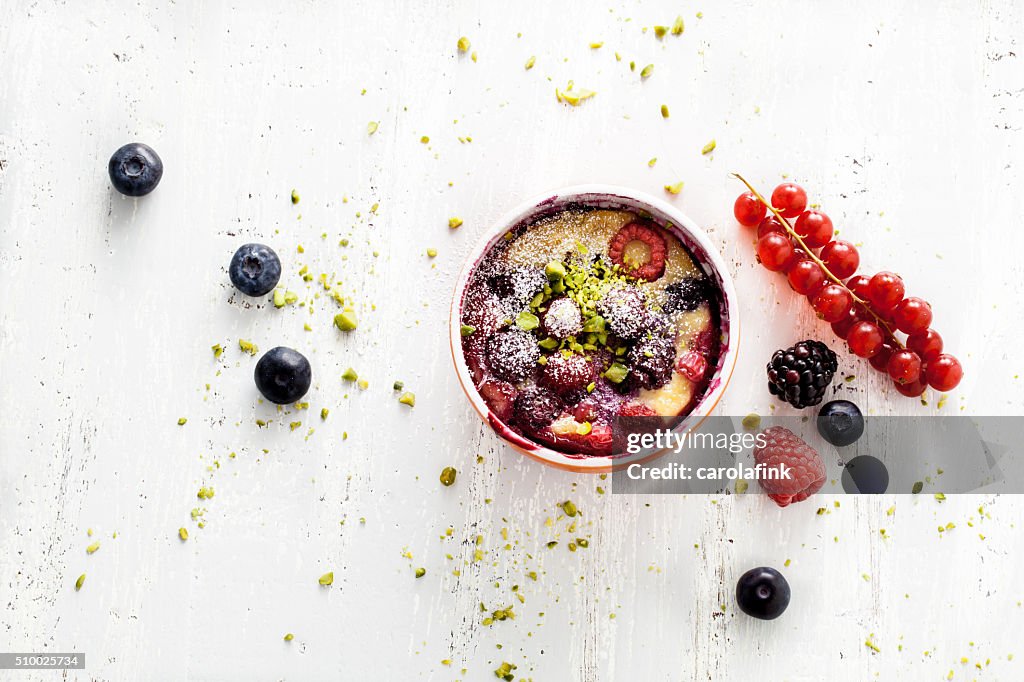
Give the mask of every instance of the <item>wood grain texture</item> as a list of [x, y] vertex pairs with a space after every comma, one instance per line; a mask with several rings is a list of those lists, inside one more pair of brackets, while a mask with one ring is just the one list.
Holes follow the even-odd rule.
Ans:
[[[606, 481], [542, 468], [501, 445], [476, 417], [458, 387], [447, 352], [447, 310], [455, 276], [475, 239], [524, 196], [579, 182], [611, 182], [663, 194], [662, 185], [686, 181], [675, 201], [720, 245], [742, 295], [743, 339], [737, 372], [721, 408], [737, 415], [770, 410], [762, 366], [772, 349], [827, 332], [783, 282], [756, 266], [749, 237], [730, 217], [737, 170], [767, 191], [785, 174], [803, 183], [862, 252], [864, 270], [895, 269], [935, 307], [936, 325], [967, 366], [968, 376], [944, 409], [978, 415], [1022, 414], [1020, 334], [1024, 74], [1020, 54], [1024, 8], [1011, 1], [814, 3], [801, 0], [715, 3], [469, 2], [74, 2], [11, 0], [0, 4], [0, 452], [0, 650], [84, 651], [89, 668], [61, 676], [69, 680], [489, 680], [502, 660], [533, 680], [742, 680], [1021, 679], [1023, 504], [1015, 495], [823, 497], [783, 510], [756, 496], [620, 496], [596, 492]], [[315, 366], [309, 410], [282, 414], [256, 400], [252, 357], [239, 352], [238, 340], [300, 348]], [[284, 258], [284, 284], [313, 302], [305, 308], [248, 304], [231, 291], [224, 266], [243, 239], [271, 243]], [[746, 568], [787, 562], [794, 602], [781, 620], [765, 624], [737, 615], [731, 591]], [[167, 169], [157, 192], [137, 202], [111, 193], [105, 167], [112, 150], [135, 138], [157, 148]], [[844, 390], [872, 414], [934, 415], [937, 405], [902, 399], [862, 362], [843, 355], [843, 371], [857, 376]], [[360, 329], [344, 336], [330, 325], [335, 305], [298, 273], [327, 273], [356, 304]], [[570, 80], [599, 94], [576, 109], [556, 103], [553, 91]], [[658, 41], [648, 28], [681, 15], [686, 33]], [[512, 605], [517, 618], [482, 626], [481, 602], [488, 611]], [[390, 386], [399, 378], [417, 395], [415, 409], [399, 404]], [[350, 365], [370, 382], [362, 391], [339, 378]], [[568, 498], [583, 511], [573, 527], [556, 506]], [[437, 476], [448, 464], [460, 470], [455, 486], [442, 489]], [[478, 61], [455, 52], [460, 35], [469, 36]], [[57, 674], [22, 672], [2, 679], [51, 680]], [[215, 487], [213, 500], [195, 498], [203, 485]], [[330, 589], [316, 583], [327, 570], [336, 576]], [[204, 507], [204, 529], [189, 516]], [[567, 551], [578, 536], [590, 546]]]

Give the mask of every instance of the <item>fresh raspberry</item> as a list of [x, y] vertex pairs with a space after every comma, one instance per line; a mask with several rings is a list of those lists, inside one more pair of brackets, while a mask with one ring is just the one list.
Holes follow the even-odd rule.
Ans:
[[505, 381], [487, 380], [478, 388], [479, 392], [493, 412], [501, 421], [506, 422], [510, 419], [513, 413], [513, 406], [517, 393], [515, 387]]
[[593, 365], [580, 354], [565, 354], [558, 352], [549, 356], [543, 370], [541, 380], [545, 386], [564, 396], [570, 395], [583, 390], [595, 379], [595, 370]]
[[675, 357], [675, 347], [671, 340], [663, 336], [655, 336], [642, 339], [635, 344], [628, 352], [626, 356], [631, 370], [628, 376], [631, 386], [638, 385], [646, 389], [656, 389], [667, 383], [671, 379]]
[[[626, 225], [615, 234], [610, 241], [608, 254], [613, 262], [621, 267], [622, 271], [634, 277], [648, 281], [654, 281], [658, 279], [664, 274], [667, 249], [667, 244], [665, 239], [657, 228], [650, 224], [634, 222]], [[647, 261], [643, 263], [627, 262], [625, 259], [627, 247], [630, 243], [637, 241], [641, 242], [646, 245], [649, 253]]]
[[535, 367], [540, 355], [540, 350], [533, 336], [525, 332], [516, 329], [512, 329], [495, 334], [488, 340], [486, 349], [488, 364], [494, 375], [501, 379], [512, 382], [521, 381]]
[[765, 429], [760, 435], [764, 437], [765, 443], [763, 447], [755, 447], [753, 454], [755, 463], [765, 469], [780, 472], [780, 465], [787, 467], [790, 477], [773, 479], [760, 478], [759, 483], [763, 491], [782, 508], [793, 502], [798, 502], [806, 499], [822, 488], [826, 478], [824, 463], [819, 454], [800, 438], [786, 428], [777, 426]]
[[675, 367], [678, 371], [690, 381], [696, 384], [700, 382], [706, 374], [708, 364], [706, 358], [702, 355], [694, 351], [687, 351], [676, 360]]
[[521, 392], [516, 398], [513, 404], [514, 417], [518, 424], [524, 429], [531, 432], [536, 432], [551, 424], [554, 419], [564, 410], [564, 404], [560, 398], [552, 392], [538, 387], [530, 387]]

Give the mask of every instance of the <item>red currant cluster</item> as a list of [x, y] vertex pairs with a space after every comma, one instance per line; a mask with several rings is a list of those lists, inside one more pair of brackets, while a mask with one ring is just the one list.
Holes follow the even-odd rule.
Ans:
[[[855, 274], [860, 264], [859, 253], [853, 244], [834, 237], [834, 228], [829, 216], [817, 210], [807, 210], [807, 195], [804, 189], [794, 183], [782, 183], [771, 194], [771, 207], [743, 177], [737, 176], [751, 190], [740, 195], [734, 205], [735, 218], [744, 226], [757, 229], [757, 258], [768, 270], [785, 273], [792, 289], [808, 298], [819, 318], [831, 323], [833, 331], [846, 342], [853, 354], [868, 359], [874, 368], [888, 373], [900, 394], [912, 397], [922, 395], [928, 385], [940, 392], [950, 391], [958, 385], [963, 375], [962, 365], [954, 356], [942, 353], [943, 342], [939, 334], [930, 328], [932, 313], [930, 304], [918, 297], [905, 297], [904, 281], [895, 273], [882, 271], [870, 276]], [[908, 336], [904, 344], [895, 336], [896, 329]]]

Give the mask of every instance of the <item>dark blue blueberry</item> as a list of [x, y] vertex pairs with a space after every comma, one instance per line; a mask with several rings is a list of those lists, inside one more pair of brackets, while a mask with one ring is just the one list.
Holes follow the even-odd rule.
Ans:
[[161, 159], [151, 147], [141, 143], [130, 143], [119, 148], [111, 157], [108, 166], [108, 170], [111, 182], [115, 189], [122, 194], [134, 197], [143, 196], [153, 191], [160, 182], [163, 171], [163, 165]]
[[231, 260], [229, 267], [229, 275], [232, 282], [239, 291], [250, 296], [262, 296], [273, 290], [280, 280], [281, 266], [278, 256], [271, 248], [262, 244], [250, 243], [242, 246], [237, 250]]
[[277, 404], [289, 404], [300, 400], [307, 392], [311, 384], [312, 375], [310, 363], [301, 353], [287, 347], [275, 347], [263, 355], [257, 363], [254, 376], [257, 388], [267, 400]]
[[737, 581], [736, 597], [740, 610], [753, 617], [765, 620], [771, 620], [780, 616], [789, 605], [791, 593], [789, 584], [781, 573], [771, 567], [758, 567], [745, 572]]
[[826, 403], [820, 410], [817, 420], [818, 431], [825, 440], [838, 447], [842, 447], [852, 444], [860, 438], [864, 430], [864, 419], [862, 413], [854, 403], [844, 400], [837, 400]]
[[884, 494], [889, 486], [889, 473], [884, 463], [875, 457], [868, 455], [860, 455], [849, 460], [844, 467], [841, 479], [842, 487], [847, 494]]

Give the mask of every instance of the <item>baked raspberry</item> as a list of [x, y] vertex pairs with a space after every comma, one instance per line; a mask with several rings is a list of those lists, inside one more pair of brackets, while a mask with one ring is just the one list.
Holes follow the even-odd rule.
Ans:
[[674, 345], [669, 338], [662, 336], [652, 336], [639, 340], [627, 353], [627, 359], [630, 370], [629, 376], [631, 387], [638, 386], [647, 389], [656, 389], [667, 383], [671, 377], [676, 354]]
[[513, 406], [517, 393], [515, 387], [504, 381], [488, 380], [479, 386], [478, 390], [492, 411], [501, 421], [506, 422], [510, 419], [513, 413]]
[[706, 374], [708, 364], [706, 358], [702, 355], [694, 351], [686, 351], [676, 360], [675, 365], [676, 370], [693, 383], [698, 383], [703, 379]]
[[547, 361], [543, 369], [541, 379], [543, 385], [561, 395], [566, 396], [583, 391], [595, 378], [595, 369], [591, 362], [579, 354], [568, 354], [557, 352], [547, 357]]
[[633, 402], [631, 403], [624, 403], [619, 410], [619, 415], [623, 417], [637, 417], [658, 416], [657, 412], [650, 407], [642, 403]]
[[555, 418], [564, 411], [564, 404], [558, 396], [549, 390], [537, 387], [529, 387], [520, 393], [515, 399], [513, 405], [513, 418], [523, 429], [532, 432], [538, 431], [550, 425]]
[[526, 306], [544, 287], [547, 282], [547, 278], [541, 269], [509, 266], [487, 275], [486, 281], [489, 289], [505, 303], [510, 310], [518, 311]]
[[608, 254], [614, 264], [619, 265], [623, 272], [639, 279], [654, 281], [658, 279], [664, 274], [667, 251], [667, 244], [659, 229], [650, 223], [632, 222], [620, 229], [610, 240]]
[[582, 317], [579, 307], [573, 300], [563, 297], [550, 302], [544, 314], [543, 321], [544, 327], [548, 335], [559, 339], [563, 339], [578, 334], [582, 329]]
[[663, 308], [665, 313], [670, 314], [679, 311], [689, 312], [694, 310], [702, 303], [709, 299], [709, 287], [707, 282], [704, 278], [688, 277], [668, 285], [665, 289], [666, 299]]
[[644, 295], [637, 289], [630, 287], [615, 287], [608, 291], [598, 303], [597, 308], [599, 313], [605, 320], [609, 329], [616, 335], [625, 340], [634, 340], [649, 330], [653, 320], [651, 312], [646, 306]]
[[[786, 428], [776, 426], [765, 429], [760, 435], [764, 438], [764, 446], [756, 447], [753, 452], [755, 464], [761, 465], [763, 469], [759, 483], [763, 491], [781, 507], [804, 500], [820, 490], [826, 479], [825, 467], [822, 459], [818, 453], [800, 438]], [[778, 476], [784, 466], [790, 478], [767, 479], [767, 471]]]
[[533, 336], [517, 329], [511, 329], [497, 333], [488, 339], [486, 350], [488, 365], [493, 374], [500, 379], [512, 382], [522, 381], [536, 365], [540, 355], [540, 349]]

